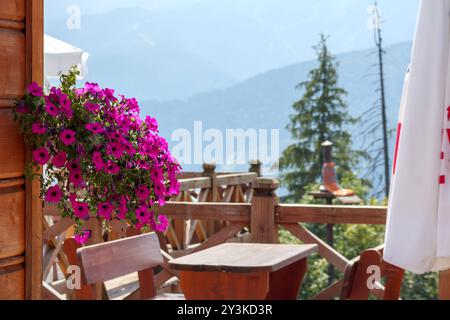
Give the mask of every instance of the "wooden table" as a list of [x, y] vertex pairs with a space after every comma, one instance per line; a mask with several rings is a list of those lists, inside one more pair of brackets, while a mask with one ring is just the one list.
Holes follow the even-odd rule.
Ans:
[[265, 299], [272, 300], [282, 299], [291, 300], [296, 299], [307, 267], [307, 257], [317, 250], [317, 245], [298, 245], [239, 243], [226, 243], [208, 249], [172, 260], [168, 263], [172, 268], [180, 271], [180, 285], [187, 300], [261, 300]]

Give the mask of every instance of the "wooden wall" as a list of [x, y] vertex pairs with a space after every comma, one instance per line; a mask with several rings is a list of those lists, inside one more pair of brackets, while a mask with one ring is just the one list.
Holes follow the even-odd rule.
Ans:
[[0, 9], [0, 299], [40, 298], [40, 287], [41, 235], [42, 231], [39, 200], [37, 196], [40, 188], [34, 183], [26, 183], [23, 177], [25, 161], [30, 158], [30, 151], [26, 147], [17, 125], [13, 122], [12, 111], [14, 100], [19, 98], [23, 95], [26, 84], [32, 81], [42, 83], [43, 45], [43, 4], [41, 0], [1, 0]]

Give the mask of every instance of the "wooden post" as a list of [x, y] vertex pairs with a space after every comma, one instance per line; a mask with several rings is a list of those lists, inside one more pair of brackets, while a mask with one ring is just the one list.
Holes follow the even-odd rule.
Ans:
[[202, 175], [208, 177], [210, 177], [211, 181], [211, 189], [208, 197], [208, 201], [211, 202], [218, 202], [219, 200], [218, 189], [217, 180], [217, 176], [215, 171], [216, 169], [216, 164], [204, 163], [203, 166], [203, 171]]
[[[26, 198], [26, 205], [25, 209], [26, 213], [26, 228], [25, 275], [25, 299], [41, 299], [42, 291], [42, 232], [43, 228], [42, 215], [42, 202], [40, 198], [40, 184], [38, 180], [27, 181], [25, 186]], [[26, 1], [25, 35], [26, 47], [26, 82], [30, 83], [34, 81], [42, 85], [44, 72], [43, 67], [43, 29], [44, 31], [43, 20], [44, 13], [43, 6], [43, 0], [37, 0], [33, 1]], [[31, 161], [31, 150], [27, 147], [26, 154], [26, 162]]]
[[[326, 241], [329, 246], [333, 247], [334, 245], [334, 225], [332, 224], [327, 224], [326, 227]], [[329, 277], [328, 281], [328, 285], [330, 285], [334, 282], [335, 276], [335, 270], [334, 266], [330, 263], [328, 267], [328, 273]], [[333, 198], [329, 197], [331, 198], [326, 198], [327, 204], [328, 205], [332, 205], [333, 203]]]
[[439, 291], [438, 295], [440, 300], [450, 300], [450, 270], [446, 270], [444, 271], [440, 271], [439, 274]]
[[250, 164], [249, 172], [252, 172], [257, 173], [257, 177], [261, 177], [262, 175], [261, 170], [262, 162], [258, 160], [252, 160], [248, 163]]
[[[89, 245], [98, 244], [103, 242], [103, 235], [102, 220], [99, 218], [91, 218], [86, 222], [86, 226], [91, 230], [91, 237], [88, 242], [87, 244]], [[95, 286], [94, 295], [96, 300], [102, 300], [104, 297], [103, 283], [96, 283]]]
[[[217, 176], [215, 171], [216, 165], [212, 163], [203, 163], [203, 171], [202, 175], [211, 178], [211, 187], [207, 198], [207, 202], [220, 202], [220, 198], [218, 193]], [[220, 221], [207, 221], [204, 223], [206, 226], [206, 233], [209, 238], [222, 227]]]
[[254, 192], [251, 204], [251, 220], [250, 224], [251, 230], [251, 234], [250, 241], [256, 243], [278, 243], [278, 227], [275, 221], [275, 207], [278, 203], [278, 198], [275, 193], [275, 191], [278, 187], [279, 183], [276, 179], [268, 178], [258, 178], [254, 185]]

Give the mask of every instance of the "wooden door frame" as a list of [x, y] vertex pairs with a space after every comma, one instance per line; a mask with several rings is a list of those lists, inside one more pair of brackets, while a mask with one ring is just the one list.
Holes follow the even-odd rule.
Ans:
[[[25, 185], [25, 211], [26, 222], [25, 226], [26, 238], [25, 265], [25, 299], [41, 299], [42, 285], [42, 233], [43, 229], [42, 222], [42, 201], [40, 198], [40, 183], [37, 179], [32, 181], [27, 181]], [[25, 20], [26, 54], [26, 82], [28, 84], [34, 81], [43, 86], [44, 68], [44, 8], [44, 0], [26, 0]], [[26, 161], [28, 164], [31, 160], [31, 150], [28, 146], [26, 149]]]

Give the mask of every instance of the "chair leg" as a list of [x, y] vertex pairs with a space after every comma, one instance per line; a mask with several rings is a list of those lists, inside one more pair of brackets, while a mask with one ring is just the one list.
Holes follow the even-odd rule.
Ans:
[[404, 275], [405, 270], [389, 263], [383, 261], [382, 264], [383, 273], [386, 278], [385, 291], [383, 296], [383, 300], [398, 300], [400, 297], [401, 287]]

